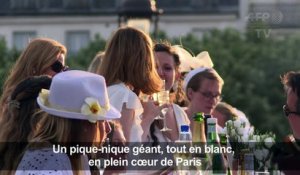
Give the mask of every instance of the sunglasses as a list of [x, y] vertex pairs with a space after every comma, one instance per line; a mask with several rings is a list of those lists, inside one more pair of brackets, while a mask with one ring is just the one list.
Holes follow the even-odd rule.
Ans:
[[300, 116], [300, 113], [298, 112], [290, 111], [290, 110], [287, 105], [284, 105], [283, 107], [283, 111], [286, 117], [287, 117], [291, 114], [294, 114]]
[[59, 73], [65, 71], [66, 71], [70, 68], [67, 66], [63, 66], [63, 64], [58, 60], [54, 62], [51, 66], [51, 68], [54, 72]]

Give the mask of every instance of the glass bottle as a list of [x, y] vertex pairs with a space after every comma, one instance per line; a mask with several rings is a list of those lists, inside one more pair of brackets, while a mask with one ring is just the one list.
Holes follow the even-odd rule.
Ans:
[[203, 113], [201, 112], [194, 114], [192, 126], [193, 132], [191, 133], [193, 133], [192, 137], [193, 143], [199, 143], [197, 142], [206, 143], [205, 128], [205, 117]]
[[[225, 159], [222, 154], [221, 152], [215, 151], [214, 150], [220, 150], [220, 144], [218, 139], [217, 126], [217, 119], [215, 118], [208, 118], [207, 121], [207, 141], [208, 145], [210, 148], [210, 150], [213, 150], [211, 156], [212, 162], [212, 170], [213, 174], [222, 174], [226, 175], [227, 173], [227, 169], [225, 163]], [[216, 148], [217, 146], [217, 149]]]
[[[189, 125], [181, 125], [180, 130], [179, 139], [177, 142], [177, 146], [181, 147], [185, 147], [185, 154], [184, 152], [180, 153], [174, 153], [174, 157], [175, 159], [179, 158], [186, 159], [190, 159], [189, 149], [192, 144], [192, 139], [190, 131], [190, 129]], [[177, 174], [183, 175], [187, 175], [191, 174], [189, 172], [190, 167], [186, 165], [182, 164], [184, 163], [179, 163], [177, 166]]]
[[211, 144], [218, 141], [217, 136], [217, 119], [215, 118], [208, 118], [207, 121], [207, 134], [206, 139], [207, 137], [207, 142]]
[[179, 141], [181, 142], [190, 143], [192, 142], [192, 139], [190, 131], [189, 125], [181, 125], [179, 137]]
[[205, 150], [206, 141], [205, 128], [205, 117], [203, 113], [202, 112], [198, 112], [193, 116], [192, 129], [192, 136], [193, 146], [200, 147], [202, 151], [200, 152], [195, 153], [194, 156], [197, 157], [201, 158], [205, 158], [207, 157], [204, 150]]

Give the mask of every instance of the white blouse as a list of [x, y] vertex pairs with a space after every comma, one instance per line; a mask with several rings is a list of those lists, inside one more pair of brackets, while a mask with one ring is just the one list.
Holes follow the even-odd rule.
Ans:
[[130, 109], [134, 110], [134, 121], [132, 127], [131, 126], [130, 138], [129, 142], [141, 142], [142, 138], [143, 130], [141, 126], [141, 115], [143, 112], [143, 108], [140, 100], [136, 94], [132, 91], [123, 83], [119, 83], [119, 84], [112, 85], [108, 87], [108, 94], [110, 102], [120, 113], [122, 111], [122, 107], [124, 106], [128, 109]]

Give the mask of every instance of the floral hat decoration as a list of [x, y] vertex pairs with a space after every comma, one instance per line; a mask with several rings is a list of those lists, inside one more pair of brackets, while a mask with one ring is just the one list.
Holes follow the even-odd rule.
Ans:
[[105, 80], [102, 76], [96, 74], [83, 71], [75, 70], [63, 72], [56, 75], [53, 79], [49, 90], [43, 89], [38, 96], [37, 101], [41, 109], [46, 112], [55, 116], [60, 117], [74, 119], [87, 120], [94, 123], [98, 120], [107, 120], [120, 118], [121, 116], [120, 112], [112, 106], [110, 104], [108, 96], [107, 91]]

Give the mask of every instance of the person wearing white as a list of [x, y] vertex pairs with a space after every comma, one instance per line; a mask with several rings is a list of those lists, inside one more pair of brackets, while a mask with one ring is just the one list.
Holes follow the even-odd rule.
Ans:
[[141, 125], [141, 114], [144, 112], [143, 107], [137, 95], [133, 92], [123, 83], [119, 83], [108, 87], [108, 91], [109, 97], [111, 103], [118, 111], [122, 111], [123, 107], [123, 106], [128, 109], [130, 109], [134, 111], [134, 115], [133, 120], [130, 131], [130, 136], [128, 141], [131, 142], [141, 142], [142, 140], [143, 129]]
[[151, 127], [155, 128], [150, 131], [149, 137], [148, 135], [150, 141], [155, 141], [157, 138], [157, 142], [166, 142], [175, 141], [178, 139], [181, 125], [189, 125], [190, 121], [182, 108], [176, 104], [172, 103], [175, 101], [176, 96], [181, 90], [181, 85], [178, 85], [178, 81], [180, 80], [180, 61], [179, 56], [174, 48], [168, 43], [157, 43], [154, 47], [154, 54], [156, 59], [157, 69], [159, 75], [165, 82], [164, 90], [171, 91], [170, 100], [171, 106], [169, 107], [165, 117], [166, 117], [166, 126], [172, 130], [165, 132], [161, 132], [161, 121], [153, 123]]
[[[80, 171], [85, 174], [90, 174], [90, 169], [88, 163], [87, 156], [78, 152], [72, 155], [68, 152], [71, 146], [67, 143], [77, 143], [74, 145], [87, 147], [92, 146], [95, 141], [99, 141], [99, 121], [104, 120], [118, 119], [122, 115], [110, 103], [108, 97], [105, 81], [103, 77], [99, 75], [83, 71], [74, 71], [61, 72], [54, 77], [49, 90], [43, 89], [38, 96], [37, 101], [42, 111], [47, 112], [42, 116], [36, 116], [41, 118], [34, 129], [31, 134], [32, 136], [29, 140], [29, 146], [19, 164], [17, 169], [16, 174], [20, 175], [27, 174], [73, 174], [73, 171]], [[66, 152], [62, 150], [58, 151], [53, 147], [58, 147], [59, 143], [61, 147], [65, 147]]]
[[116, 108], [121, 112], [122, 116], [119, 121], [122, 126], [125, 138], [127, 142], [134, 142], [146, 141], [150, 125], [164, 106], [156, 106], [152, 100], [142, 104], [138, 98], [138, 94], [142, 93], [150, 95], [159, 91], [162, 84], [162, 82], [155, 68], [154, 58], [152, 50], [152, 41], [149, 36], [140, 30], [130, 27], [125, 27], [117, 30], [107, 44], [104, 56], [99, 70], [99, 74], [104, 76], [109, 89], [109, 97]]

